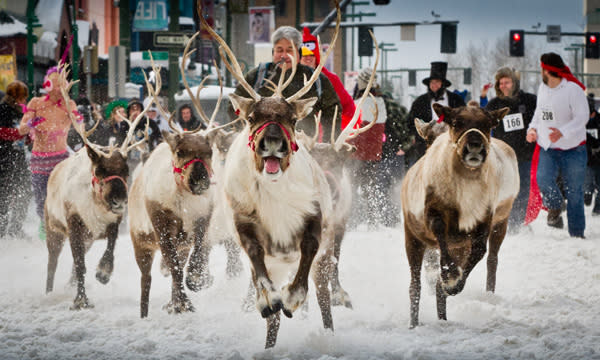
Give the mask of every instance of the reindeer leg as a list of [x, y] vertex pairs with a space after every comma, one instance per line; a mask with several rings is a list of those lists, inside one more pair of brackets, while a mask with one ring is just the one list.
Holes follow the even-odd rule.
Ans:
[[336, 226], [335, 232], [334, 247], [334, 255], [336, 260], [332, 267], [331, 285], [332, 303], [333, 306], [343, 305], [348, 308], [353, 309], [351, 300], [348, 294], [342, 287], [340, 283], [339, 276], [339, 262], [341, 249], [341, 245], [345, 232], [345, 225], [341, 226]]
[[487, 260], [487, 278], [486, 291], [495, 292], [496, 278], [496, 274], [498, 262], [498, 255], [500, 247], [506, 234], [508, 224], [508, 220], [504, 220], [494, 226], [490, 235], [489, 240], [489, 250]]
[[100, 283], [104, 284], [108, 283], [112, 274], [114, 266], [114, 250], [116, 242], [118, 235], [118, 231], [120, 219], [116, 222], [108, 225], [106, 230], [107, 238], [107, 247], [99, 263], [96, 270], [96, 278]]
[[46, 243], [48, 251], [47, 278], [46, 287], [46, 293], [52, 292], [54, 283], [55, 274], [57, 266], [58, 258], [62, 250], [64, 244], [65, 238], [64, 234], [51, 230], [48, 225], [48, 221], [45, 222], [47, 238], [46, 239]]
[[77, 310], [94, 307], [89, 302], [85, 292], [85, 278], [86, 268], [85, 264], [86, 242], [86, 238], [92, 237], [82, 219], [77, 214], [68, 218], [69, 239], [74, 262], [77, 285], [77, 293], [73, 305], [69, 308], [72, 310]]
[[252, 273], [252, 278], [256, 291], [256, 307], [263, 318], [266, 318], [282, 309], [283, 306], [281, 296], [274, 286], [269, 277], [264, 260], [265, 251], [259, 240], [255, 223], [255, 219], [241, 214], [236, 214], [234, 219], [237, 232], [238, 232], [241, 245], [247, 254], [250, 261]]
[[469, 256], [461, 275], [454, 284], [443, 283], [443, 289], [447, 295], [455, 295], [461, 292], [470, 273], [478, 262], [485, 256], [487, 241], [490, 234], [491, 214], [489, 215], [489, 221], [483, 222], [474, 229], [471, 236], [471, 247]]
[[136, 236], [132, 234], [132, 238], [134, 245], [134, 250], [136, 261], [141, 273], [141, 281], [140, 314], [141, 318], [148, 317], [149, 297], [152, 279], [151, 271], [154, 255], [154, 249], [143, 248], [138, 244], [142, 242], [134, 238]]
[[321, 214], [319, 213], [307, 219], [303, 234], [303, 238], [300, 244], [301, 252], [300, 263], [293, 282], [282, 289], [283, 308], [282, 310], [287, 317], [291, 318], [293, 313], [298, 307], [304, 303], [308, 289], [308, 277], [314, 257], [319, 249], [322, 225], [322, 221]]
[[316, 271], [313, 272], [313, 280], [315, 284], [317, 299], [321, 312], [324, 328], [334, 330], [331, 308], [331, 302], [329, 290], [327, 286], [330, 280], [331, 269], [334, 265], [328, 255], [322, 255], [316, 264]]
[[240, 257], [240, 247], [236, 243], [233, 238], [228, 238], [224, 240], [224, 246], [226, 250], [227, 256], [226, 274], [229, 279], [239, 277], [243, 269]]
[[439, 277], [436, 284], [436, 301], [438, 320], [447, 320], [446, 304], [447, 296], [448, 296], [444, 290], [442, 281]]
[[405, 224], [405, 247], [409, 266], [411, 274], [411, 280], [409, 288], [410, 306], [410, 328], [418, 327], [419, 308], [421, 289], [421, 272], [423, 257], [425, 250], [423, 243], [418, 239], [407, 229]]
[[280, 312], [275, 313], [270, 315], [267, 319], [267, 334], [265, 346], [265, 349], [271, 348], [275, 346], [280, 325]]
[[196, 292], [202, 289], [210, 287], [212, 284], [214, 279], [209, 272], [209, 258], [210, 248], [206, 234], [208, 224], [206, 219], [199, 219], [196, 224], [194, 234], [194, 249], [190, 257], [187, 270], [186, 285], [192, 291]]

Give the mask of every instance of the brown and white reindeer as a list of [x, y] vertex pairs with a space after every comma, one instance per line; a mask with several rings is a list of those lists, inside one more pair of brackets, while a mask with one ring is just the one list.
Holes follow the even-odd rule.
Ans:
[[[351, 213], [352, 203], [352, 196], [351, 171], [348, 167], [348, 161], [356, 149], [346, 141], [356, 138], [360, 133], [368, 131], [375, 124], [374, 120], [368, 125], [351, 133], [343, 131], [336, 141], [333, 135], [336, 131], [332, 130], [330, 143], [323, 143], [317, 141], [321, 112], [315, 117], [317, 130], [312, 138], [300, 131], [296, 134], [298, 141], [303, 144], [325, 173], [332, 194], [333, 208], [333, 214], [329, 220], [331, 224], [325, 224], [324, 228], [333, 227], [335, 261], [332, 266], [330, 280], [332, 305], [342, 305], [348, 308], [352, 308], [352, 303], [349, 295], [341, 286], [339, 278], [339, 263], [342, 243], [346, 230], [346, 226]], [[377, 118], [377, 107], [375, 104], [374, 113], [374, 118]], [[359, 111], [353, 115], [358, 119]], [[348, 125], [355, 123], [354, 119]], [[335, 120], [332, 126], [336, 127]]]
[[[204, 266], [208, 261], [203, 257], [208, 254], [203, 247], [206, 240], [206, 231], [213, 208], [213, 193], [211, 184], [212, 168], [211, 163], [213, 143], [220, 133], [213, 125], [219, 106], [217, 106], [208, 124], [209, 130], [180, 131], [173, 123], [173, 114], [169, 118], [169, 124], [174, 133], [163, 131], [164, 142], [157, 146], [146, 161], [134, 182], [129, 196], [130, 210], [130, 232], [137, 263], [141, 273], [141, 292], [140, 313], [141, 317], [147, 317], [148, 313], [152, 263], [156, 250], [160, 250], [172, 277], [172, 297], [166, 308], [168, 312], [180, 313], [195, 310], [184, 291], [183, 273], [190, 251], [194, 246], [194, 254], [190, 257], [187, 273], [186, 283], [189, 289], [196, 291], [209, 285], [209, 278]], [[160, 76], [156, 75], [156, 89], [149, 88], [151, 96], [156, 99], [161, 85]], [[160, 69], [153, 64], [154, 72], [159, 75]]]
[[405, 245], [411, 273], [410, 293], [410, 327], [417, 327], [421, 287], [420, 276], [424, 253], [429, 249], [439, 250], [440, 256], [439, 266], [440, 272], [436, 285], [437, 314], [439, 319], [446, 320], [446, 299], [461, 292], [468, 276], [475, 266], [484, 257], [489, 240], [489, 250], [487, 262], [487, 291], [495, 291], [496, 274], [499, 248], [506, 234], [507, 223], [513, 202], [519, 190], [519, 178], [516, 156], [511, 147], [499, 140], [490, 137], [491, 131], [509, 110], [505, 108], [490, 112], [476, 107], [463, 107], [454, 109], [434, 103], [433, 108], [438, 115], [449, 127], [449, 131], [438, 136], [421, 159], [407, 172], [402, 185], [402, 208], [404, 217]]
[[[127, 180], [129, 173], [127, 162], [127, 154], [133, 148], [139, 145], [145, 140], [132, 144], [135, 127], [143, 117], [147, 108], [131, 123], [126, 139], [118, 149], [112, 146], [106, 151], [88, 141], [87, 137], [94, 129], [87, 132], [81, 128], [72, 112], [76, 107], [67, 94], [74, 82], [69, 82], [67, 87], [61, 89], [69, 115], [75, 128], [85, 142], [85, 146], [73, 155], [56, 166], [49, 177], [47, 198], [45, 204], [45, 225], [47, 237], [48, 258], [46, 292], [52, 292], [58, 258], [68, 236], [74, 263], [74, 276], [77, 287], [77, 294], [70, 309], [79, 309], [92, 307], [85, 293], [85, 255], [95, 240], [108, 238], [107, 248], [97, 266], [96, 279], [103, 284], [108, 283], [113, 270], [115, 245], [118, 234], [118, 228], [127, 205]], [[68, 72], [65, 65], [59, 73], [66, 85]]]
[[[281, 76], [277, 85], [272, 84], [273, 96], [261, 97], [245, 79], [234, 54], [224, 41], [206, 23], [201, 15], [202, 27], [216, 39], [223, 62], [252, 98], [246, 98], [230, 93], [231, 104], [240, 117], [246, 120], [246, 125], [230, 147], [225, 166], [224, 181], [224, 190], [233, 214], [233, 220], [241, 246], [248, 256], [257, 297], [256, 306], [262, 317], [267, 319], [266, 348], [275, 346], [280, 322], [280, 309], [288, 318], [305, 302], [308, 290], [308, 277], [312, 275], [325, 329], [334, 330], [328, 286], [334, 247], [332, 235], [323, 236], [323, 225], [329, 223], [333, 208], [330, 190], [325, 174], [303, 145], [296, 142], [295, 124], [310, 113], [317, 98], [302, 98], [311, 88], [333, 48], [329, 48], [324, 58], [301, 90], [286, 99], [281, 94], [293, 78], [297, 59], [290, 55], [292, 63], [291, 74], [284, 83], [285, 73]], [[331, 43], [335, 45], [340, 25], [340, 9], [336, 2], [337, 14], [336, 29]]]

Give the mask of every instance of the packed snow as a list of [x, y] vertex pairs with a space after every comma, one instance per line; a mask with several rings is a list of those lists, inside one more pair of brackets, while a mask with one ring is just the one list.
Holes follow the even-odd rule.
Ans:
[[122, 224], [115, 252], [115, 269], [110, 282], [104, 286], [95, 280], [95, 268], [106, 246], [106, 241], [96, 241], [86, 258], [87, 271], [86, 282], [87, 294], [95, 308], [78, 311], [68, 310], [75, 296], [75, 288], [68, 284], [73, 259], [67, 242], [59, 260], [54, 292], [45, 295], [47, 251], [44, 243], [37, 238], [38, 220], [31, 207], [25, 230], [30, 239], [0, 239], [0, 335], [0, 359], [264, 359], [600, 359], [600, 217], [592, 217], [590, 209], [586, 208], [587, 223], [586, 239], [569, 238], [566, 230], [549, 229], [545, 224], [545, 213], [520, 234], [507, 236], [500, 253], [496, 294], [485, 293], [485, 258], [470, 275], [463, 293], [448, 299], [448, 321], [437, 321], [434, 296], [424, 280], [420, 313], [421, 326], [409, 331], [409, 271], [404, 248], [402, 227], [373, 229], [361, 225], [347, 234], [342, 247], [340, 274], [342, 285], [352, 298], [354, 310], [335, 306], [333, 312], [335, 332], [324, 331], [313, 288], [310, 282], [308, 313], [298, 311], [291, 320], [283, 317], [277, 344], [273, 349], [264, 350], [266, 324], [257, 311], [244, 312], [241, 305], [248, 288], [249, 270], [247, 258], [242, 254], [245, 270], [239, 278], [228, 279], [225, 273], [226, 258], [225, 249], [218, 245], [211, 253], [210, 269], [215, 278], [212, 288], [195, 293], [185, 289], [196, 309], [193, 313], [171, 315], [161, 308], [170, 300], [170, 279], [160, 275], [159, 258], [155, 258], [148, 319], [139, 317], [140, 277], [126, 223]]

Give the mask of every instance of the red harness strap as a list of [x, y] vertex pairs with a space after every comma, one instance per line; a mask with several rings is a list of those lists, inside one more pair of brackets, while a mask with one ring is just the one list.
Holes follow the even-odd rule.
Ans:
[[99, 180], [93, 173], [92, 175], [92, 186], [95, 187], [93, 186], [97, 184], [100, 186], [99, 190], [99, 194], [102, 194], [102, 190], [104, 185], [109, 181], [117, 179], [122, 181], [126, 189], [127, 192], [128, 190], [127, 182], [121, 177], [116, 175], [109, 176], [101, 180]]
[[205, 161], [199, 158], [195, 158], [184, 164], [185, 165], [181, 168], [177, 168], [173, 163], [173, 173], [180, 174], [181, 178], [181, 181], [183, 181], [183, 171], [193, 164], [193, 163], [200, 162], [203, 164], [209, 175], [209, 177], [212, 177], [212, 172], [210, 168], [206, 163]]
[[297, 143], [294, 141], [292, 141], [291, 136], [287, 129], [281, 124], [278, 122], [272, 121], [266, 123], [260, 127], [257, 131], [249, 136], [249, 140], [248, 145], [252, 150], [253, 151], [255, 151], [255, 147], [254, 138], [256, 136], [261, 132], [268, 126], [272, 124], [275, 124], [279, 126], [282, 130], [290, 143], [291, 149], [295, 152], [299, 150]]

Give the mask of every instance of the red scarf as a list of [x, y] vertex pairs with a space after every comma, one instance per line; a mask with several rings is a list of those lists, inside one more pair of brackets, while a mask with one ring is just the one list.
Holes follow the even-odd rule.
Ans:
[[560, 68], [545, 64], [542, 61], [541, 66], [542, 68], [547, 70], [553, 72], [557, 73], [561, 78], [565, 78], [568, 81], [574, 82], [578, 85], [585, 91], [586, 87], [572, 74], [569, 67], [565, 65], [564, 67]]
[[536, 144], [534, 152], [532, 158], [530, 174], [530, 187], [528, 204], [526, 212], [526, 216], [524, 221], [524, 225], [527, 225], [532, 222], [536, 219], [539, 213], [543, 208], [542, 198], [537, 184], [537, 171], [539, 160], [539, 155], [540, 147]]

